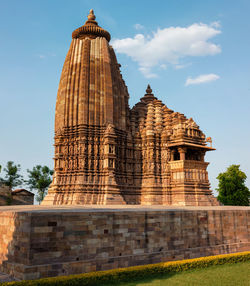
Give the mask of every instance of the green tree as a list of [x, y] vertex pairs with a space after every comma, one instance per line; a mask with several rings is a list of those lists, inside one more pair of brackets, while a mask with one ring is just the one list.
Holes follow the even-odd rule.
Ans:
[[23, 177], [20, 173], [21, 167], [19, 164], [15, 165], [13, 161], [8, 161], [5, 168], [2, 170], [6, 173], [5, 174], [4, 178], [0, 178], [0, 182], [10, 187], [11, 189], [18, 186], [22, 185], [23, 181]]
[[31, 170], [27, 169], [28, 175], [28, 179], [26, 183], [29, 187], [32, 190], [36, 190], [37, 194], [36, 199], [39, 203], [40, 204], [44, 198], [47, 192], [47, 190], [52, 181], [53, 170], [49, 169], [49, 167], [45, 166], [37, 165]]
[[232, 165], [228, 167], [226, 172], [222, 173], [219, 174], [217, 178], [219, 182], [217, 190], [219, 192], [218, 199], [219, 201], [225, 205], [234, 205], [249, 206], [249, 201], [250, 193], [249, 189], [245, 186], [245, 181], [247, 177], [245, 173], [240, 170], [240, 165]]

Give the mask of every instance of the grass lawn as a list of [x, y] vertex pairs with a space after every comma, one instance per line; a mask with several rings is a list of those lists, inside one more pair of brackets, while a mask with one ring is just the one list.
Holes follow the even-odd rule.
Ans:
[[242, 262], [244, 263], [229, 264], [207, 267], [209, 268], [189, 271], [185, 271], [177, 274], [164, 275], [164, 276], [146, 279], [140, 281], [134, 282], [121, 283], [115, 285], [122, 286], [133, 286], [137, 285], [142, 286], [162, 286], [164, 285], [169, 286], [173, 285], [177, 286], [193, 286], [197, 285], [206, 286], [219, 286], [223, 285], [228, 286], [250, 286], [250, 262]]

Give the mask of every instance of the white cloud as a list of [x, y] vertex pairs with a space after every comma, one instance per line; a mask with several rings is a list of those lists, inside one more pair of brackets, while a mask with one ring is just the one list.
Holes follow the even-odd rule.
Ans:
[[46, 58], [46, 56], [41, 54], [40, 53], [39, 58], [42, 59]]
[[144, 26], [138, 23], [134, 25], [134, 27], [136, 30], [140, 30], [144, 29]]
[[160, 67], [161, 68], [165, 70], [167, 67], [167, 65], [165, 64], [161, 64]]
[[177, 64], [173, 67], [175, 67], [175, 69], [180, 70], [178, 69], [183, 69], [191, 65], [191, 63], [186, 63], [188, 64]]
[[134, 38], [114, 39], [112, 44], [117, 53], [122, 53], [132, 58], [139, 66], [139, 70], [146, 76], [150, 75], [155, 77], [157, 75], [151, 71], [153, 67], [171, 64], [178, 67], [180, 64], [180, 60], [186, 57], [190, 57], [214, 55], [221, 52], [220, 46], [209, 41], [213, 37], [221, 33], [217, 24], [215, 22], [209, 25], [201, 23], [195, 23], [187, 27], [172, 27], [163, 29], [159, 29], [151, 35], [136, 34]]
[[157, 74], [151, 72], [151, 69], [147, 67], [139, 67], [139, 69], [143, 75], [147, 78], [156, 78], [157, 76]]
[[220, 77], [218, 75], [211, 73], [212, 74], [207, 74], [201, 75], [195, 78], [188, 77], [186, 81], [185, 86], [194, 85], [205, 83], [211, 82], [219, 79]]

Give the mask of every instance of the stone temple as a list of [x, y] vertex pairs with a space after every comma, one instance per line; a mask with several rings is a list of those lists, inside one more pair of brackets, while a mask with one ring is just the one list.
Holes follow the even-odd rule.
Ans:
[[47, 196], [43, 202], [44, 205], [79, 204], [122, 204], [200, 206], [218, 205], [217, 201], [212, 195], [207, 170], [208, 163], [204, 161], [205, 153], [214, 149], [206, 145], [207, 139], [192, 118], [188, 119], [183, 114], [173, 111], [155, 97], [150, 86], [146, 88], [146, 93], [132, 109], [128, 105], [129, 96], [127, 88], [121, 74], [114, 50], [109, 44], [110, 34], [98, 25], [92, 9], [85, 24], [72, 32], [72, 41], [63, 67], [57, 96], [55, 120], [55, 174]]
[[52, 184], [42, 206], [0, 206], [0, 284], [2, 272], [18, 279], [35, 279], [54, 276], [75, 274], [212, 255], [231, 253], [249, 250], [250, 207], [220, 206], [211, 193], [206, 170], [208, 163], [204, 162], [205, 152], [214, 149], [206, 145], [207, 138], [192, 119], [188, 119], [182, 114], [172, 111], [153, 95], [149, 85], [143, 98], [130, 110], [128, 103], [128, 91], [120, 73], [115, 54], [109, 43], [110, 37], [109, 33], [98, 26], [92, 10], [85, 25], [73, 32], [73, 39], [63, 69], [56, 104], [55, 133], [55, 173]]

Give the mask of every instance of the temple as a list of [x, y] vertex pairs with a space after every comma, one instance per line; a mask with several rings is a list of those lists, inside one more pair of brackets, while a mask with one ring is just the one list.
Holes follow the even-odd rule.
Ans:
[[192, 118], [188, 119], [182, 114], [170, 109], [155, 97], [150, 86], [146, 88], [146, 93], [136, 105], [131, 110], [128, 103], [129, 97], [127, 88], [120, 72], [120, 66], [117, 61], [113, 48], [109, 45], [110, 35], [107, 31], [98, 26], [92, 9], [85, 24], [72, 33], [72, 41], [63, 67], [57, 96], [55, 120], [55, 171], [52, 184], [42, 204], [46, 205], [77, 204], [131, 204], [154, 205], [205, 206], [218, 205], [216, 198], [212, 195], [207, 170], [208, 163], [204, 161], [205, 153], [215, 149], [206, 144], [212, 138], [206, 138]]

